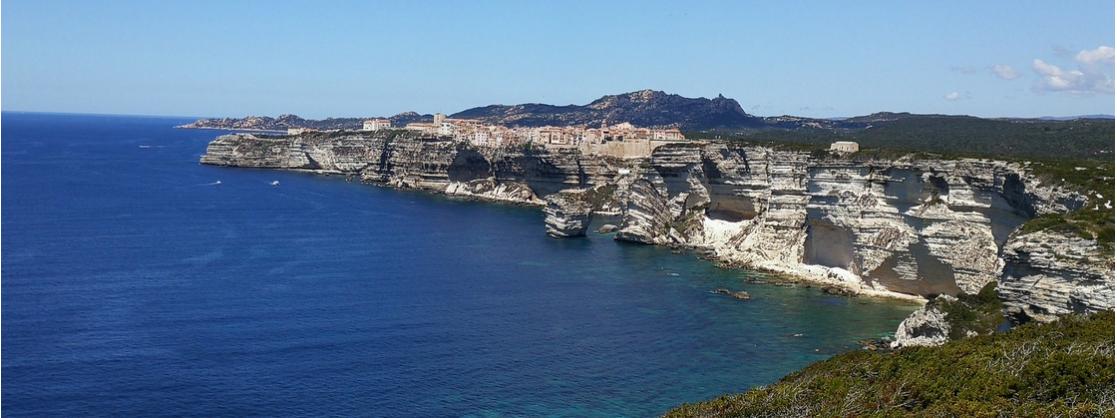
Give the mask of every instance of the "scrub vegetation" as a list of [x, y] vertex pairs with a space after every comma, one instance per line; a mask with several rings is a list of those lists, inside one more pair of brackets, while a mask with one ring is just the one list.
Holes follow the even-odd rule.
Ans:
[[1089, 417], [1114, 415], [1114, 313], [1109, 311], [1086, 316], [1074, 315], [1049, 324], [1032, 323], [1017, 327], [1006, 333], [955, 340], [939, 347], [913, 347], [891, 352], [859, 351], [843, 354], [814, 364], [772, 385], [699, 403], [684, 405], [667, 413], [670, 417], [772, 416], [963, 416], [970, 417], [1037, 416]]

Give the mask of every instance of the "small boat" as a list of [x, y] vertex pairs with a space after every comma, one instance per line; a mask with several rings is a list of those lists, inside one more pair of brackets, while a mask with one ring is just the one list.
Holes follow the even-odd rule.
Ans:
[[280, 185], [280, 182], [277, 180], [275, 180], [271, 182], [270, 185], [274, 187]]

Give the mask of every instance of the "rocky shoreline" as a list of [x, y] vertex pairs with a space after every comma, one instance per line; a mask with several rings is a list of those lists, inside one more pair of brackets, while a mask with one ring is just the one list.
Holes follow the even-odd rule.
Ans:
[[[478, 148], [445, 138], [422, 136], [400, 131], [342, 132], [290, 136], [226, 135], [213, 140], [201, 160], [203, 164], [337, 173], [365, 183], [435, 192], [450, 196], [539, 206], [546, 215], [544, 230], [556, 237], [584, 236], [595, 214], [620, 214], [616, 240], [689, 249], [726, 267], [750, 269], [821, 286], [835, 293], [924, 301], [938, 294], [974, 294], [989, 282], [1010, 281], [1001, 296], [1025, 318], [1044, 320], [1046, 312], [1089, 312], [1112, 308], [1112, 300], [1072, 291], [1086, 282], [1096, 294], [1113, 294], [1112, 255], [1096, 254], [1085, 241], [1060, 244], [1081, 249], [1079, 258], [1025, 257], [1017, 249], [1036, 249], [1035, 241], [1054, 244], [1052, 238], [1019, 233], [1016, 229], [1033, 216], [1071, 211], [1089, 203], [1087, 196], [1039, 182], [1025, 164], [975, 159], [860, 159], [717, 142], [692, 142], [660, 146], [647, 158], [621, 159], [539, 147]], [[1011, 285], [1012, 279], [1041, 280], [1051, 286]]]

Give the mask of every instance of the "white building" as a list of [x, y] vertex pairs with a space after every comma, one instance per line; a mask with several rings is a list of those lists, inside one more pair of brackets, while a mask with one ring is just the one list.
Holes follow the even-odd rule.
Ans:
[[652, 139], [656, 140], [673, 141], [680, 141], [686, 138], [678, 128], [669, 128], [667, 129], [652, 129]]
[[[452, 123], [446, 122], [444, 117], [442, 122], [438, 122], [434, 125], [438, 128], [437, 129], [438, 134], [444, 136], [451, 136], [455, 134], [456, 128]], [[436, 114], [435, 119], [437, 121], [440, 114]]]
[[437, 131], [438, 127], [430, 123], [416, 122], [405, 125], [404, 129], [408, 130], [421, 132], [426, 133], [432, 133]]
[[853, 153], [858, 152], [859, 148], [858, 143], [850, 141], [838, 141], [831, 144], [830, 150], [839, 153]]
[[362, 130], [365, 131], [376, 131], [384, 129], [387, 129], [391, 127], [391, 121], [387, 119], [378, 118], [374, 119], [364, 120]]

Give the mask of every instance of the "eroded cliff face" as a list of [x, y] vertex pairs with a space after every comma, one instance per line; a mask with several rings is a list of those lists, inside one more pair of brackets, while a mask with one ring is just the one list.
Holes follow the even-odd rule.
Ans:
[[684, 144], [658, 147], [629, 201], [619, 238], [646, 243], [683, 245], [711, 250], [719, 259], [744, 266], [794, 274], [867, 293], [895, 292], [918, 295], [973, 293], [1000, 277], [1004, 262], [999, 254], [1010, 233], [1036, 213], [1064, 211], [1082, 204], [1082, 198], [1024, 181], [1026, 170], [1013, 164], [978, 160], [858, 161], [759, 148]]
[[1066, 232], [1052, 231], [1040, 231], [1024, 234], [1014, 234], [1004, 248], [1005, 267], [1003, 276], [998, 285], [998, 295], [1005, 301], [1006, 313], [1016, 320], [1036, 320], [1046, 322], [1056, 320], [1057, 316], [1072, 313], [1090, 313], [1113, 309], [1114, 291], [1114, 265], [1111, 250], [1101, 248], [1097, 243]]
[[564, 190], [547, 196], [546, 200], [547, 204], [544, 208], [546, 232], [553, 237], [562, 238], [584, 236], [592, 220], [593, 208], [588, 196], [592, 191], [578, 189]]
[[588, 187], [596, 183], [608, 183], [617, 171], [605, 160], [583, 158], [576, 150], [553, 152], [529, 148], [507, 149], [478, 149], [444, 138], [421, 137], [404, 133], [373, 135], [353, 133], [317, 133], [297, 136], [268, 137], [246, 134], [220, 136], [211, 143], [200, 161], [204, 164], [247, 167], [305, 170], [354, 176], [366, 182], [402, 188], [422, 189], [446, 194], [537, 205], [544, 205], [543, 197], [565, 189]]
[[[552, 198], [546, 225], [558, 236], [583, 234], [585, 210], [618, 214], [623, 218], [616, 239], [652, 244], [692, 247], [732, 265], [785, 273], [866, 294], [927, 296], [938, 294], [973, 293], [1001, 277], [1007, 263], [1002, 255], [1012, 232], [1026, 220], [1039, 214], [1068, 211], [1084, 204], [1086, 197], [1032, 181], [1026, 166], [988, 160], [854, 160], [758, 147], [696, 142], [660, 146], [649, 158], [622, 160], [581, 154], [577, 151], [534, 148], [479, 149], [445, 139], [419, 137], [395, 130], [389, 133], [321, 133], [292, 137], [263, 138], [251, 135], [225, 135], [212, 142], [201, 162], [220, 165], [313, 170], [354, 176], [371, 183], [429, 190], [446, 194], [541, 205], [562, 190], [597, 190], [575, 208]], [[1011, 256], [1011, 271], [1022, 271], [1040, 258]], [[1044, 275], [1058, 275], [1069, 266], [1036, 267]]]

